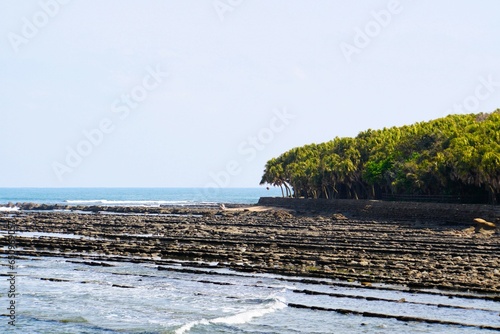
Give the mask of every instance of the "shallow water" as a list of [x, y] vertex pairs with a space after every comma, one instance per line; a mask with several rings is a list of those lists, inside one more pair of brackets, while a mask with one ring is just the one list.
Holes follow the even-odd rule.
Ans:
[[[213, 273], [208, 272], [199, 274], [179, 272], [180, 265], [170, 267], [177, 271], [159, 270], [155, 264], [138, 264], [122, 262], [108, 262], [115, 267], [97, 267], [70, 262], [63, 258], [34, 257], [17, 260], [17, 287], [19, 294], [16, 299], [17, 333], [284, 333], [474, 333], [485, 332], [479, 328], [403, 321], [289, 307], [291, 303], [313, 306], [436, 319], [479, 325], [500, 326], [500, 303], [478, 299], [451, 298], [422, 293], [417, 294], [402, 291], [369, 289], [358, 286], [341, 286], [299, 282], [294, 278], [266, 274], [256, 275], [236, 273], [226, 269], [210, 269]], [[307, 290], [325, 293], [345, 294], [352, 297], [339, 298], [323, 295], [308, 295], [295, 290]], [[0, 282], [0, 292], [2, 296], [2, 309], [6, 309], [8, 284]], [[354, 296], [377, 297], [396, 301], [404, 298], [405, 302], [392, 302], [351, 298]], [[7, 317], [1, 317], [0, 332], [5, 332], [9, 327]], [[437, 304], [471, 308], [467, 309], [438, 307]], [[4, 255], [0, 260], [4, 266], [8, 261]], [[49, 281], [48, 278], [64, 281]], [[424, 305], [420, 303], [430, 303], [436, 305]]]
[[[15, 235], [16, 237], [37, 238], [43, 238], [45, 237], [65, 239], [83, 239], [96, 240], [97, 238], [90, 237], [86, 236], [67, 233], [42, 232], [22, 232], [16, 231]], [[0, 236], [4, 236], [8, 235], [8, 231], [2, 230], [0, 230]]]

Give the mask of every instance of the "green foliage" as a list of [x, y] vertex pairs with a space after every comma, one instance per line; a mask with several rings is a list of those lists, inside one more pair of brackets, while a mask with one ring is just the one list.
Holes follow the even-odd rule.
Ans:
[[384, 195], [449, 195], [463, 198], [487, 196], [490, 203], [495, 203], [500, 197], [500, 109], [492, 113], [484, 114], [451, 115], [427, 122], [421, 122], [405, 126], [363, 131], [354, 138], [336, 138], [326, 143], [312, 144], [294, 148], [267, 162], [261, 182], [282, 187], [283, 196], [321, 198], [378, 198]]

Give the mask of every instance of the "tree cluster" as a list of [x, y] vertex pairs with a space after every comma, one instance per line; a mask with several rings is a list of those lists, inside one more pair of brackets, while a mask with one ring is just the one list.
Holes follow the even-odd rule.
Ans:
[[374, 199], [399, 195], [430, 196], [434, 195], [453, 196], [460, 198], [476, 198], [496, 205], [500, 198], [500, 108], [491, 113], [452, 115], [426, 122], [421, 122], [405, 126], [363, 131], [354, 138], [346, 137], [341, 138], [337, 137], [327, 142], [294, 148], [267, 162], [261, 182], [281, 187], [283, 195], [288, 197]]

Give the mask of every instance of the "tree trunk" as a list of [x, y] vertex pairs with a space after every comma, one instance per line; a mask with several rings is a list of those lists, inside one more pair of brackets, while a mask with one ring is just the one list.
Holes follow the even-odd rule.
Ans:
[[323, 191], [325, 195], [325, 198], [328, 199], [329, 199], [329, 196], [327, 186], [323, 186]]
[[496, 195], [495, 191], [491, 185], [488, 185], [489, 200], [489, 204], [496, 205], [497, 203], [496, 199]]
[[354, 198], [357, 200], [359, 199], [358, 195], [356, 191], [355, 187], [351, 187], [351, 189], [354, 194]]
[[288, 197], [286, 198], [291, 197], [291, 189], [290, 191], [289, 187], [285, 181], [284, 184], [286, 192], [286, 197]]

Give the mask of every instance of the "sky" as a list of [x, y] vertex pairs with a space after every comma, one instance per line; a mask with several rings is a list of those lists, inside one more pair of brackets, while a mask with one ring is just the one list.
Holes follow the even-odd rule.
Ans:
[[472, 1], [453, 1], [241, 0], [0, 0], [0, 187], [258, 187], [266, 161], [294, 147], [331, 140], [337, 136], [355, 136], [361, 131], [401, 125], [443, 117], [450, 113], [491, 112], [500, 107], [500, 2], [492, 0]]

